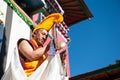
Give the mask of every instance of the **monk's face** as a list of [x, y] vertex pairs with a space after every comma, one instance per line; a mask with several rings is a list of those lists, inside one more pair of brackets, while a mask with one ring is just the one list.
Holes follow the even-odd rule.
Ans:
[[47, 38], [48, 32], [44, 29], [38, 29], [35, 33], [35, 39], [36, 41], [39, 46], [43, 46], [43, 45], [45, 42]]

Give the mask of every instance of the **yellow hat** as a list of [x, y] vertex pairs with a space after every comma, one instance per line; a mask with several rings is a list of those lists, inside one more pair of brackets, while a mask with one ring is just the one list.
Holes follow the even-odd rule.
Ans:
[[63, 16], [59, 13], [54, 13], [49, 15], [46, 17], [46, 18], [41, 21], [43, 22], [41, 22], [34, 28], [33, 32], [36, 31], [36, 30], [41, 28], [46, 30], [49, 31], [52, 27], [54, 23], [59, 23], [63, 21]]

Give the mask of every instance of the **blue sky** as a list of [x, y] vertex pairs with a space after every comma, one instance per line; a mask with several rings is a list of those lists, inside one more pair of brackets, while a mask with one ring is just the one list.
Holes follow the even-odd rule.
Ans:
[[120, 60], [120, 0], [94, 0], [93, 2], [90, 0], [84, 0], [89, 9], [93, 15], [94, 17], [89, 20], [85, 20], [76, 24], [73, 25], [69, 28], [70, 30], [68, 34], [71, 39], [71, 40], [69, 44], [69, 52], [70, 68], [71, 76], [75, 76], [81, 74], [95, 70], [105, 67], [106, 67], [111, 64], [114, 64], [116, 60]]

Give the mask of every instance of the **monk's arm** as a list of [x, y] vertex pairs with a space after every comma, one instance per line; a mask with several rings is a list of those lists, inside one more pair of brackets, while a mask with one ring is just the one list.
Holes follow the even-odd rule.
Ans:
[[29, 43], [25, 40], [24, 40], [19, 44], [18, 48], [21, 53], [29, 60], [31, 61], [39, 59], [45, 52], [45, 51], [47, 47], [47, 46], [42, 47], [35, 50], [33, 50], [33, 49]]

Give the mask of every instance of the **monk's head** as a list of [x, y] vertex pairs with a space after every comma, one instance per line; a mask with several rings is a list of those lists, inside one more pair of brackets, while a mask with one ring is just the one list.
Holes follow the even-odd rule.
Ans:
[[59, 23], [63, 21], [63, 16], [59, 13], [54, 13], [52, 14], [51, 14], [46, 17], [36, 26], [35, 27], [33, 31], [33, 37], [36, 41], [38, 45], [43, 45], [47, 38], [48, 33], [55, 23]]

